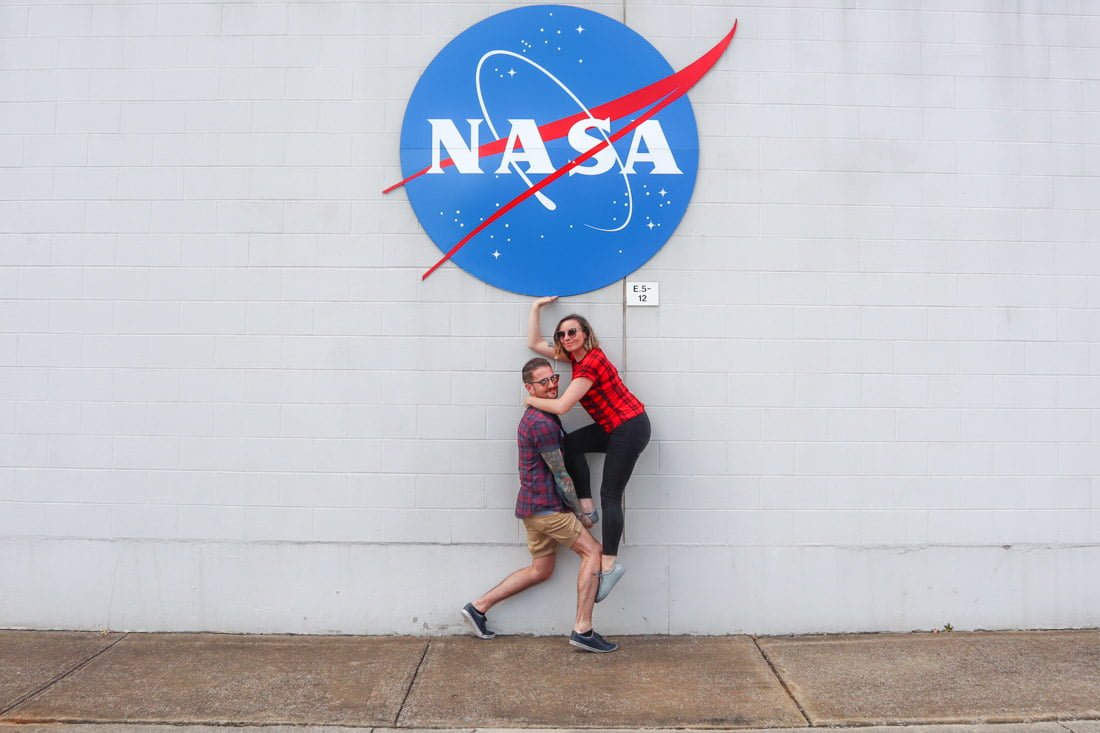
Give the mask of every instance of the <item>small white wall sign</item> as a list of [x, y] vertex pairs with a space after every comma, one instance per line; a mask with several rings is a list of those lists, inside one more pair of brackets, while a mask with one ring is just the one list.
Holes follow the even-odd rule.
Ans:
[[657, 306], [659, 303], [659, 291], [657, 282], [626, 282], [626, 306]]

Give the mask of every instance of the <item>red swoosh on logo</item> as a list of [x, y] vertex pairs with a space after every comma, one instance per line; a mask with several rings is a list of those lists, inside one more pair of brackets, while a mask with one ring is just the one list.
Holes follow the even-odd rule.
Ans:
[[[715, 64], [729, 46], [737, 29], [737, 20], [727, 35], [705, 54], [678, 72], [621, 97], [598, 106], [590, 110], [592, 117], [598, 119], [620, 119], [648, 105], [653, 105], [647, 112], [543, 179], [498, 209], [465, 236], [436, 263], [421, 276], [424, 280], [445, 263], [478, 234], [510, 210], [624, 136], [687, 93]], [[543, 140], [552, 140], [567, 136], [570, 126], [589, 116], [583, 112], [538, 127]], [[503, 138], [479, 147], [479, 158], [503, 152], [507, 139]], [[430, 166], [383, 190], [386, 194], [426, 173]], [[451, 166], [454, 162], [449, 158], [440, 162], [441, 167]]]

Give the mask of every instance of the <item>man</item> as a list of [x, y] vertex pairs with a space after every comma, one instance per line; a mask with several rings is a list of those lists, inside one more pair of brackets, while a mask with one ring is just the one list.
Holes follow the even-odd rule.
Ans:
[[[462, 613], [480, 639], [492, 639], [496, 634], [488, 628], [486, 614], [497, 603], [550, 578], [554, 570], [556, 545], [564, 544], [581, 556], [581, 563], [577, 586], [577, 614], [569, 643], [582, 650], [600, 653], [614, 652], [618, 646], [604, 639], [592, 628], [592, 614], [599, 578], [602, 547], [587, 530], [598, 517], [594, 514], [583, 514], [571, 480], [565, 469], [561, 446], [564, 434], [558, 417], [528, 406], [517, 428], [520, 485], [515, 513], [526, 526], [528, 547], [532, 557], [531, 565], [514, 572], [478, 599], [464, 606]], [[559, 377], [546, 359], [539, 357], [528, 361], [522, 371], [525, 388], [534, 397], [557, 398]]]

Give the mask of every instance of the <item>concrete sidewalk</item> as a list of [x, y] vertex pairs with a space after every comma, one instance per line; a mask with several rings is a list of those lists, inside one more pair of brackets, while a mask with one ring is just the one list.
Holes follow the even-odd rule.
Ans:
[[490, 642], [467, 637], [337, 637], [0, 631], [0, 725], [25, 733], [154, 729], [159, 725], [186, 726], [292, 726], [406, 729], [801, 729], [813, 727], [919, 725], [937, 733], [986, 730], [1037, 733], [1100, 733], [1100, 629], [1079, 631], [912, 634], [788, 637], [616, 637], [622, 649], [606, 656], [572, 650], [564, 637], [501, 637]]

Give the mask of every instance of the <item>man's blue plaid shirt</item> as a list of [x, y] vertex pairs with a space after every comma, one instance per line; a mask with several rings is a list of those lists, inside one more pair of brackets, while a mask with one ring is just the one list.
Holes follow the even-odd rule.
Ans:
[[528, 406], [517, 428], [518, 452], [518, 467], [520, 487], [517, 497], [515, 515], [520, 518], [529, 517], [542, 512], [570, 512], [558, 495], [551, 471], [541, 456], [543, 452], [561, 449], [564, 432], [558, 419], [554, 416]]

